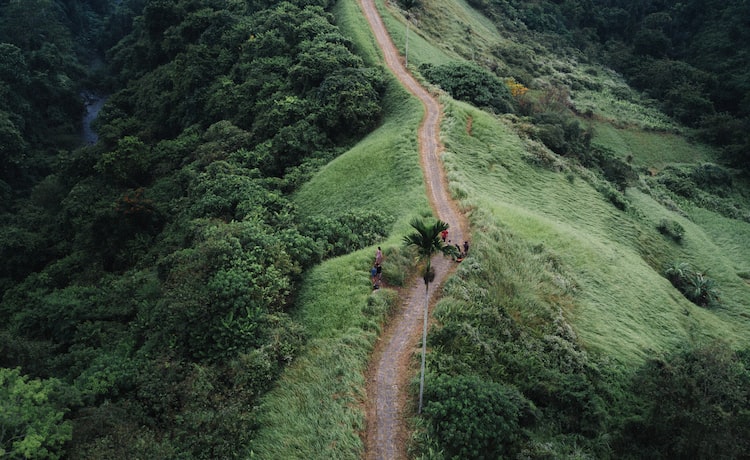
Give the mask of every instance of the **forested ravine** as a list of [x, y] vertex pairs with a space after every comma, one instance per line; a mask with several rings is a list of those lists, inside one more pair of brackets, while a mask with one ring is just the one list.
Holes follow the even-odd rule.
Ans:
[[81, 95], [84, 101], [85, 111], [82, 120], [82, 140], [84, 144], [89, 145], [95, 144], [98, 140], [98, 135], [91, 126], [98, 115], [106, 101], [106, 97], [103, 97], [91, 92], [85, 91]]
[[[367, 386], [368, 401], [367, 410], [366, 459], [405, 459], [407, 432], [405, 408], [408, 400], [407, 384], [415, 372], [411, 365], [411, 358], [420, 340], [422, 312], [428, 295], [430, 305], [434, 304], [443, 282], [455, 267], [451, 260], [436, 255], [432, 263], [436, 273], [428, 292], [418, 277], [405, 291], [409, 294], [402, 300], [400, 309], [387, 326], [372, 358]], [[406, 88], [424, 104], [425, 114], [418, 133], [420, 158], [431, 205], [438, 218], [450, 224], [450, 237], [455, 241], [463, 241], [469, 234], [463, 217], [456, 208], [449, 195], [444, 172], [440, 159], [439, 127], [441, 116], [441, 109], [437, 99], [424, 89], [408, 72], [385, 28], [373, 0], [361, 0], [362, 8], [384, 56], [386, 65]]]

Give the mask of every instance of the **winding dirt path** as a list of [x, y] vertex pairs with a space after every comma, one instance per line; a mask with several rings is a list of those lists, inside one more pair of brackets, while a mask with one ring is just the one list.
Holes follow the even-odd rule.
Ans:
[[[416, 278], [412, 284], [404, 289], [401, 307], [390, 321], [376, 346], [368, 372], [365, 447], [367, 460], [403, 460], [407, 458], [406, 447], [409, 435], [407, 421], [409, 404], [407, 387], [409, 382], [418, 372], [411, 364], [411, 356], [419, 350], [424, 309], [427, 299], [432, 307], [443, 282], [455, 268], [455, 264], [447, 258], [436, 256], [431, 262], [437, 273], [427, 293], [421, 278]], [[450, 224], [449, 239], [460, 244], [468, 233], [464, 217], [460, 214], [449, 196], [445, 174], [440, 161], [441, 144], [439, 137], [439, 128], [442, 112], [438, 101], [408, 73], [378, 13], [373, 0], [360, 0], [360, 4], [385, 59], [385, 63], [402, 84], [409, 91], [424, 104], [425, 116], [418, 132], [420, 158], [430, 203], [439, 218]]]

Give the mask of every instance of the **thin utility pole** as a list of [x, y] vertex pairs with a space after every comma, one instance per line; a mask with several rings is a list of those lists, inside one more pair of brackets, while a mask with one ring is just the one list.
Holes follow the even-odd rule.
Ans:
[[407, 16], [406, 21], [406, 29], [405, 50], [405, 66], [408, 70], [408, 47], [409, 27], [409, 16]]

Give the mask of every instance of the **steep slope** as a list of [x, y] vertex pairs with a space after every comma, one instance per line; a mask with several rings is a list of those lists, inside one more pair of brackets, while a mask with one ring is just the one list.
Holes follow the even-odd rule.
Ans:
[[[748, 345], [748, 298], [746, 249], [736, 242], [748, 240], [748, 224], [686, 202], [678, 204], [648, 175], [677, 163], [713, 161], [713, 151], [684, 142], [680, 128], [632, 91], [613, 73], [574, 54], [552, 54], [543, 46], [501, 35], [463, 3], [436, 1], [411, 14], [409, 66], [471, 59], [504, 68], [500, 58], [490, 56], [491, 49], [514, 47], [524, 52], [540, 74], [532, 91], [537, 97], [552, 85], [568, 86], [571, 106], [590, 117], [581, 121], [596, 127], [593, 144], [608, 148], [624, 162], [631, 161], [640, 178], [621, 191], [601, 176], [570, 159], [555, 155], [530, 133], [535, 129], [525, 118], [493, 115], [443, 97], [446, 110], [442, 130], [450, 191], [469, 212], [474, 231], [473, 254], [444, 286], [447, 297], [436, 306], [437, 323], [427, 342], [435, 348], [428, 357], [433, 381], [441, 385], [443, 375], [466, 370], [484, 375], [487, 382], [518, 386], [533, 404], [520, 410], [535, 427], [518, 436], [527, 454], [610, 457], [622, 438], [619, 416], [631, 407], [630, 378], [649, 357], [665, 356], [677, 348], [719, 338], [740, 349]], [[311, 212], [338, 213], [346, 203], [364, 208], [386, 206], [397, 214], [390, 239], [384, 243], [391, 262], [400, 263], [398, 245], [412, 202], [421, 213], [428, 213], [417, 186], [396, 199], [404, 184], [369, 198], [368, 192], [379, 179], [364, 166], [380, 145], [388, 161], [407, 158], [390, 154], [399, 149], [384, 131], [325, 167], [298, 195], [298, 202], [310, 207]], [[386, 290], [366, 299], [366, 272], [371, 253], [366, 251], [314, 269], [301, 294], [300, 315], [312, 319], [318, 316], [330, 318], [337, 326], [319, 326], [321, 337], [352, 348], [359, 314], [369, 323], [385, 318], [396, 301]], [[723, 290], [722, 307], [708, 310], [688, 302], [662, 275], [662, 265], [675, 260], [687, 260], [708, 269]], [[363, 446], [336, 436], [365, 429], [355, 407], [349, 409], [352, 422], [335, 435], [318, 428], [306, 433], [310, 441], [323, 434], [326, 442], [314, 455], [320, 459], [346, 444], [348, 457], [363, 454]], [[406, 51], [404, 11], [380, 6], [385, 25], [402, 53]], [[321, 402], [327, 394], [335, 406], [366, 400], [363, 382], [346, 373], [355, 388], [344, 399], [335, 389], [314, 394]], [[417, 450], [437, 452], [446, 446], [435, 432], [417, 430]], [[682, 245], [657, 231], [661, 218], [675, 221], [686, 229]], [[370, 352], [375, 338], [366, 334], [367, 339], [356, 342], [356, 350]], [[396, 286], [406, 277], [395, 265], [390, 274]], [[347, 285], [347, 301], [341, 301], [341, 282]], [[516, 342], [497, 347], [507, 335]], [[304, 378], [282, 384], [306, 385]], [[489, 308], [475, 313], [475, 302]], [[309, 409], [308, 403], [301, 399], [298, 406]], [[389, 166], [378, 163], [382, 175]], [[497, 446], [506, 446], [506, 440], [495, 440]], [[410, 143], [408, 135], [396, 142]]]
[[[588, 113], [591, 120], [582, 119], [594, 132], [594, 144], [614, 151], [623, 161], [630, 160], [643, 179], [633, 182], [623, 196], [630, 208], [624, 213], [611, 204], [612, 197], [600, 192], [605, 185], [564, 158], [545, 155], [538, 150], [546, 148], [527, 136], [532, 127], [514, 118], [493, 121], [491, 117], [458, 109], [448, 114], [445, 121], [452, 130], [448, 136], [446, 160], [450, 166], [451, 185], [465, 200], [462, 205], [492, 212], [497, 219], [534, 243], [549, 246], [573, 265], [582, 283], [588, 277], [590, 288], [582, 290], [586, 307], [570, 317], [588, 344], [629, 361], [654, 349], [663, 349], [692, 333], [682, 332], [685, 307], [694, 312], [692, 305], [674, 292], [660, 272], [673, 258], [690, 261], [709, 271], [726, 290], [723, 308], [714, 311], [696, 310], [698, 329], [711, 336], [723, 336], [743, 345], [750, 324], [742, 314], [749, 296], [741, 275], [748, 271], [746, 253], [729, 242], [747, 240], [749, 224], [741, 218], [732, 222], [730, 239], [719, 235], [707, 215], [718, 217], [716, 206], [699, 208], [685, 201], [685, 209], [658, 207], [667, 203], [663, 194], [647, 176], [670, 165], [716, 161], [717, 153], [685, 141], [684, 130], [627, 87], [616, 74], [563, 48], [554, 53], [543, 44], [536, 44], [527, 36], [505, 37], [462, 2], [435, 2], [422, 5], [412, 16], [413, 28], [435, 46], [461, 51], [466, 59], [473, 57], [501, 71], [504, 65], [496, 50], [507, 47], [509, 37], [520, 40], [513, 46], [527, 51], [529, 61], [539, 63], [535, 85], [539, 94], [547, 87], [563, 87], [570, 96], [569, 104], [579, 113]], [[677, 219], [689, 229], [684, 245], [671, 245], [654, 230], [661, 218]], [[411, 62], [430, 62], [432, 53], [410, 46]], [[607, 313], [609, 305], [629, 305], [627, 318], [613, 318]], [[742, 178], [734, 178], [737, 187], [736, 206], [747, 211]], [[540, 170], [529, 163], [559, 162], [550, 165], [563, 173]], [[386, 21], [392, 36], [401, 34], [401, 26], [394, 20]], [[694, 226], [696, 220], [709, 225], [705, 228]], [[666, 308], [672, 313], [656, 314], [659, 308]], [[655, 323], [643, 320], [654, 315]]]

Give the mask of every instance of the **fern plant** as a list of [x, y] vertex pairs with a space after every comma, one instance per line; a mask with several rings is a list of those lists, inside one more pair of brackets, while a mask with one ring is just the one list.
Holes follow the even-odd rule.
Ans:
[[665, 275], [676, 288], [689, 300], [699, 306], [708, 307], [718, 305], [719, 301], [719, 294], [714, 280], [706, 276], [706, 273], [700, 272], [693, 269], [689, 264], [682, 262], [675, 262], [668, 266], [665, 271]]

